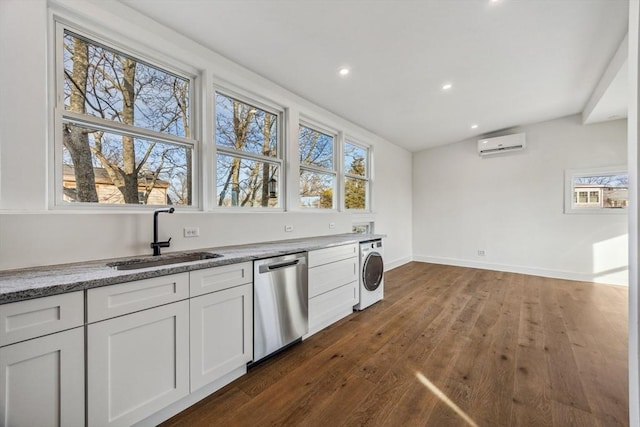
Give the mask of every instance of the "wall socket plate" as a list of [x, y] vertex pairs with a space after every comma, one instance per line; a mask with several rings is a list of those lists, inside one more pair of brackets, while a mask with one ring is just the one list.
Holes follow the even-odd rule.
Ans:
[[332, 229], [336, 228], [335, 227], [335, 222], [330, 222], [329, 224], [329, 228]]
[[481, 249], [477, 250], [477, 255], [480, 256], [485, 256], [485, 250], [479, 250]]
[[286, 232], [292, 232], [294, 228], [293, 225], [285, 225], [284, 230]]
[[199, 227], [184, 227], [183, 232], [184, 233], [184, 237], [199, 237], [200, 234]]

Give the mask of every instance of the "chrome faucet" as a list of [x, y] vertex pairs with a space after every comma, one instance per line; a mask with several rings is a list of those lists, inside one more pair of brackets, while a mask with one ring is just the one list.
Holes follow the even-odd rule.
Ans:
[[162, 254], [160, 248], [165, 248], [170, 247], [170, 243], [171, 237], [168, 241], [160, 242], [158, 240], [158, 217], [159, 213], [167, 213], [172, 214], [176, 210], [173, 207], [169, 208], [162, 208], [154, 210], [154, 241], [149, 245], [153, 250], [153, 256], [158, 256]]

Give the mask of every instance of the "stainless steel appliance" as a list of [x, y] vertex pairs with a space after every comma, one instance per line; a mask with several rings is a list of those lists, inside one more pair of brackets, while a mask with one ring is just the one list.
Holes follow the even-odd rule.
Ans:
[[254, 261], [254, 355], [252, 364], [301, 339], [308, 331], [308, 286], [307, 259], [306, 252], [284, 256]]

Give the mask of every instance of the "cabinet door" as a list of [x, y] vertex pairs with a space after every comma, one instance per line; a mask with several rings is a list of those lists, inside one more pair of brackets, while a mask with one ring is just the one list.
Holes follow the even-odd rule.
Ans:
[[351, 283], [337, 288], [319, 295], [309, 300], [309, 335], [313, 334], [352, 313], [353, 309], [353, 305], [357, 304], [359, 296], [358, 293], [358, 282], [355, 281]]
[[145, 418], [187, 395], [189, 391], [189, 304], [186, 300], [87, 325], [87, 357], [88, 425], [93, 426], [128, 426]]
[[43, 426], [84, 426], [84, 328], [80, 327], [66, 331], [26, 341], [0, 348], [0, 425], [20, 427]]
[[191, 330], [191, 388], [192, 392], [234, 370], [241, 367], [252, 359], [253, 353], [253, 312], [252, 285], [248, 284], [229, 289], [200, 296], [190, 300]]

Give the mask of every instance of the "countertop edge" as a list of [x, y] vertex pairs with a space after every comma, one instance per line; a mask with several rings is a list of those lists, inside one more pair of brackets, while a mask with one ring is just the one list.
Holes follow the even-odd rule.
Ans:
[[115, 270], [105, 264], [109, 263], [148, 256], [137, 256], [114, 259], [108, 259], [69, 264], [64, 264], [13, 270], [0, 271], [0, 305], [32, 299], [79, 291], [133, 281], [215, 267], [251, 261], [294, 253], [304, 252], [385, 238], [387, 235], [375, 234], [341, 234], [241, 245], [198, 249], [183, 252], [208, 252], [221, 254], [223, 257], [166, 266], [141, 268], [136, 270]]

